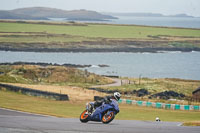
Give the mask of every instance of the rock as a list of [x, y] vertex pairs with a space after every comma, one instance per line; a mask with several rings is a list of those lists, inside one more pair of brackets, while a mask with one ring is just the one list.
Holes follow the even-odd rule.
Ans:
[[165, 100], [172, 98], [170, 97], [175, 98], [183, 98], [186, 96], [184, 94], [175, 92], [176, 91], [164, 91], [166, 92], [162, 92], [151, 95], [149, 98], [155, 98], [159, 97], [161, 99], [167, 99]]
[[109, 65], [101, 64], [97, 66], [101, 67], [109, 67]]
[[149, 95], [149, 93], [147, 89], [143, 88], [138, 90], [133, 90], [133, 94], [135, 94], [139, 97], [146, 96], [144, 95]]

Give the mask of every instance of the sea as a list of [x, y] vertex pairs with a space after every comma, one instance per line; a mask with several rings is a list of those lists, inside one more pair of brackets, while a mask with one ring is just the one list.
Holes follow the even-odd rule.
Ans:
[[[137, 25], [154, 26], [172, 27], [190, 28], [195, 28], [200, 29], [200, 17], [144, 17], [126, 16], [114, 16], [118, 18], [119, 19], [112, 19], [104, 21], [78, 21], [81, 22], [98, 23], [118, 24], [128, 24]], [[52, 21], [67, 21], [66, 19], [60, 18], [49, 18], [51, 22]]]
[[195, 28], [200, 29], [200, 18], [190, 17], [140, 17], [122, 16], [115, 16], [119, 18], [120, 19], [114, 19], [110, 21], [110, 23], [119, 24], [133, 24], [137, 25], [154, 26], [173, 27], [190, 28]]
[[[112, 76], [133, 77], [158, 78], [175, 78], [196, 80], [200, 80], [200, 52], [192, 51], [194, 52], [182, 52], [178, 51], [170, 52], [161, 51], [160, 53], [126, 53], [122, 52], [100, 53], [58, 53], [54, 52], [50, 53], [28, 52], [18, 52], [4, 51], [0, 51], [0, 63], [11, 62], [19, 62], [17, 61], [26, 62], [40, 62], [49, 63], [66, 64], [70, 64], [93, 65], [90, 67], [81, 69], [98, 74]], [[181, 27], [184, 28], [193, 28], [200, 29], [200, 18], [180, 17], [142, 17], [120, 16], [115, 16], [120, 19], [115, 19], [108, 21], [101, 21], [97, 23], [129, 24], [153, 26]], [[65, 21], [67, 20], [61, 19], [51, 19], [54, 21]], [[107, 65], [110, 67], [100, 67], [97, 65]], [[88, 21], [91, 22], [96, 23], [98, 22], [92, 21]]]
[[[84, 70], [88, 70], [90, 72], [102, 75], [115, 76], [128, 77], [163, 78], [175, 78], [195, 80], [200, 80], [200, 52], [181, 52], [177, 51], [173, 52], [167, 52], [163, 51], [159, 53], [128, 53], [122, 52], [100, 53], [58, 53], [54, 52], [50, 53], [30, 52], [18, 52], [4, 51], [0, 51], [0, 63], [11, 62], [36, 62], [34, 63], [44, 62], [45, 63], [70, 64], [93, 65], [90, 67], [80, 69]], [[97, 65], [107, 65], [110, 67], [100, 67]]]

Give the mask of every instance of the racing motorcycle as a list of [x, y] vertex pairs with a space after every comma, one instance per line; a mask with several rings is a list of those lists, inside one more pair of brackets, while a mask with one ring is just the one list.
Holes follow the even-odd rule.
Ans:
[[[91, 114], [88, 110], [88, 105], [86, 106], [86, 110], [83, 111], [80, 116], [80, 121], [84, 123], [89, 122], [87, 121], [92, 121], [101, 122], [105, 124], [107, 124], [111, 122], [115, 117], [115, 116], [119, 111], [118, 102], [115, 100], [111, 100], [111, 102], [109, 104], [105, 103], [104, 102], [101, 106], [97, 107]], [[94, 103], [89, 103], [92, 104]]]

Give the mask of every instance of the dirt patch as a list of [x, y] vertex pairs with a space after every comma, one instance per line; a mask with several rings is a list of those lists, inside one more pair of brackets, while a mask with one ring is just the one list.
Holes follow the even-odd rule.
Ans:
[[9, 83], [9, 85], [12, 85], [21, 87], [30, 88], [32, 89], [44, 91], [57, 93], [62, 94], [67, 94], [69, 97], [70, 101], [92, 101], [94, 100], [94, 96], [100, 96], [102, 97], [106, 95], [107, 94], [103, 93], [93, 90], [88, 90], [83, 88], [77, 87], [64, 86], [48, 85], [31, 85], [15, 83]]

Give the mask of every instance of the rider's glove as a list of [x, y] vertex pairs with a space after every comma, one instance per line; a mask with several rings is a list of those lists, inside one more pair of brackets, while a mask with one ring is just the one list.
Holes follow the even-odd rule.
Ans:
[[106, 99], [105, 102], [106, 104], [110, 104], [111, 101], [108, 99]]

